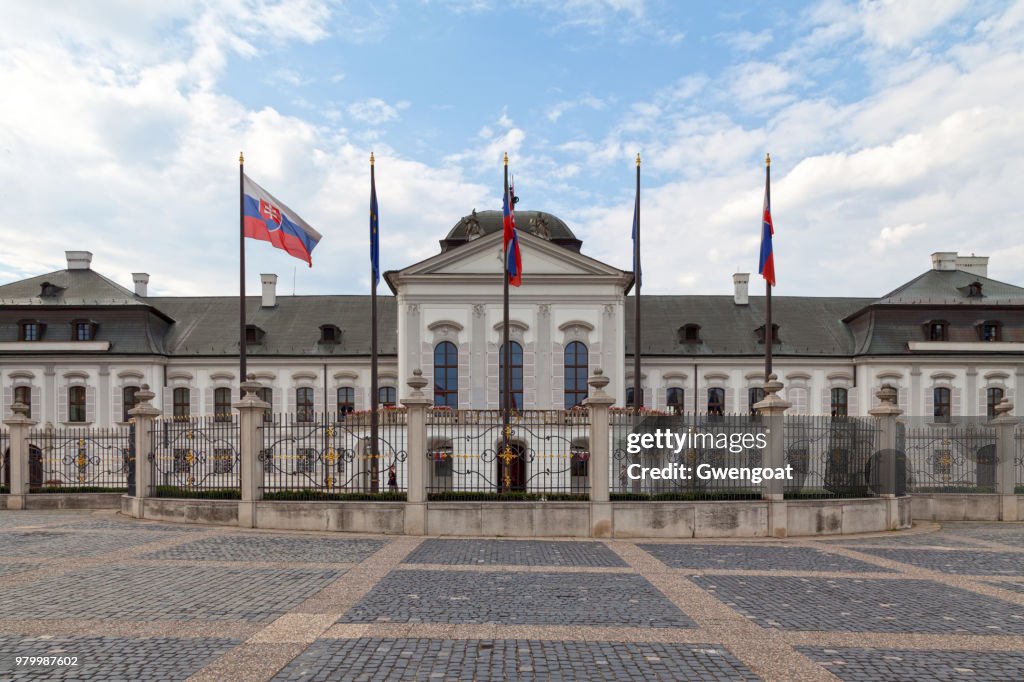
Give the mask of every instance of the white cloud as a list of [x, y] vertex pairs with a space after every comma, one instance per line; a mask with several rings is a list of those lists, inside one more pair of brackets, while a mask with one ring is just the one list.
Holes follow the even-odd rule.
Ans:
[[721, 36], [725, 43], [736, 50], [744, 52], [756, 52], [760, 50], [771, 42], [773, 37], [770, 29], [764, 29], [756, 33], [746, 30], [734, 33], [724, 34]]
[[377, 125], [390, 122], [398, 119], [400, 111], [409, 108], [409, 102], [401, 101], [391, 105], [379, 98], [371, 98], [355, 102], [348, 107], [348, 113], [352, 118], [365, 123]]
[[924, 232], [927, 228], [926, 223], [919, 223], [915, 224], [903, 224], [892, 227], [885, 227], [881, 229], [876, 237], [872, 239], [870, 244], [872, 252], [879, 253], [884, 253], [900, 246], [911, 236]]
[[861, 0], [860, 6], [864, 35], [870, 41], [886, 48], [905, 47], [929, 33], [955, 16], [967, 5], [966, 0]]

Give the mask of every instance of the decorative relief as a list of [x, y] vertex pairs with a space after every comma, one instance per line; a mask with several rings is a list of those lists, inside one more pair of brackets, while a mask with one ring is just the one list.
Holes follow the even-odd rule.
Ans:
[[538, 312], [540, 316], [545, 317], [550, 317], [550, 304], [540, 304], [538, 307]]
[[604, 304], [604, 315], [607, 317], [613, 317], [615, 312], [615, 304]]
[[473, 304], [473, 313], [475, 317], [483, 317], [486, 313], [486, 306], [483, 304]]
[[418, 314], [419, 310], [419, 308], [418, 304], [408, 304], [407, 308], [407, 312], [410, 314]]

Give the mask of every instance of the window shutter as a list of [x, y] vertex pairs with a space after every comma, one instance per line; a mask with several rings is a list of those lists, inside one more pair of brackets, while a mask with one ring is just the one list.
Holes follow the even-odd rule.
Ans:
[[357, 386], [354, 389], [354, 409], [358, 411], [366, 409], [364, 406], [365, 404], [365, 398], [364, 391], [361, 387]]
[[327, 411], [329, 415], [334, 415], [337, 413], [338, 405], [337, 399], [339, 386], [335, 386], [333, 390], [328, 391], [327, 400]]
[[[821, 390], [821, 400], [819, 414], [827, 415], [831, 415], [831, 387], [827, 387]], [[853, 414], [852, 409], [849, 414]]]
[[909, 410], [909, 389], [905, 388], [898, 388], [898, 406], [902, 408], [905, 412]]
[[[925, 417], [930, 419], [934, 417], [934, 387], [931, 387], [926, 390], [925, 401]], [[901, 395], [900, 406], [906, 409], [906, 408], [903, 404], [902, 397]]]
[[164, 386], [162, 389], [162, 395], [163, 415], [169, 417], [173, 415], [173, 386]]
[[96, 423], [98, 419], [96, 388], [92, 386], [86, 386], [86, 422], [91, 422]]
[[978, 390], [977, 409], [977, 414], [983, 416], [987, 416], [987, 411], [988, 407], [987, 400], [987, 391], [989, 387], [985, 387]]
[[859, 415], [859, 394], [862, 388], [856, 387], [852, 387], [848, 389], [848, 413], [851, 415]]
[[324, 392], [322, 387], [315, 387], [313, 393], [314, 404], [313, 408], [314, 412], [318, 414], [323, 412], [325, 410], [324, 401]]
[[726, 387], [725, 392], [725, 403], [722, 410], [726, 413], [730, 413], [737, 412], [735, 405], [735, 389], [731, 387]]
[[282, 391], [271, 386], [272, 394], [271, 393], [272, 413], [279, 414], [283, 411], [282, 406]]
[[214, 392], [214, 387], [207, 387], [204, 392], [205, 394], [205, 409], [204, 414], [216, 414], [216, 406]]
[[962, 389], [958, 387], [954, 387], [951, 392], [952, 393], [951, 402], [951, 416], [963, 416], [962, 403]]
[[111, 404], [111, 424], [123, 421], [124, 416], [123, 411], [123, 386], [117, 386], [112, 389]]
[[190, 387], [189, 394], [189, 410], [190, 416], [196, 416], [201, 414], [200, 403], [200, 392], [198, 388], [194, 387]]
[[68, 415], [69, 395], [70, 387], [64, 384], [61, 388], [60, 397], [58, 401], [58, 422], [63, 423], [68, 421]]
[[13, 387], [9, 385], [4, 387], [3, 392], [3, 396], [2, 412], [4, 418], [11, 416], [13, 414], [9, 408], [13, 403]]

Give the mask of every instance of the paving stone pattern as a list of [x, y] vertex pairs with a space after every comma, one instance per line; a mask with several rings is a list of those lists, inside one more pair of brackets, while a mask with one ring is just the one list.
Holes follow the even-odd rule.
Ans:
[[1024, 634], [1024, 608], [997, 599], [924, 580], [876, 580], [870, 579], [838, 580], [815, 578], [716, 575], [693, 577], [695, 582], [731, 607], [752, 618], [762, 627], [792, 630], [871, 632], [965, 633], [976, 634]]
[[[14, 635], [0, 635], [0, 680], [80, 680], [91, 679], [137, 681], [167, 681], [184, 679], [239, 643], [235, 640], [220, 638], [182, 639], [162, 637], [143, 639], [116, 637], [86, 637], [78, 636], [30, 637]], [[58, 657], [77, 657], [77, 666], [16, 665], [17, 656]]]
[[1024, 653], [882, 649], [846, 648], [832, 648], [801, 646], [796, 649], [822, 665], [842, 680], [852, 682], [876, 680], [974, 680], [1017, 682], [1024, 679]]
[[60, 531], [46, 530], [15, 530], [3, 533], [3, 542], [0, 542], [0, 556], [7, 557], [90, 557], [120, 549], [128, 548], [173, 537], [172, 534], [129, 532], [95, 533], [79, 533], [69, 529]]
[[374, 539], [354, 539], [323, 537], [300, 537], [280, 535], [246, 535], [238, 536], [204, 538], [144, 555], [145, 559], [159, 559], [207, 561], [340, 563], [361, 562], [387, 544], [386, 541]]
[[1017, 553], [1007, 553], [984, 550], [966, 551], [951, 551], [932, 549], [872, 548], [864, 547], [857, 550], [865, 553], [927, 569], [939, 571], [944, 573], [974, 575], [1002, 575], [1016, 577], [1024, 577], [1024, 555]]
[[109, 565], [91, 568], [41, 580], [29, 586], [0, 587], [0, 600], [4, 617], [46, 619], [79, 618], [113, 618], [146, 621], [165, 619], [180, 620], [233, 620], [267, 622], [308, 598], [340, 576], [343, 572], [337, 570], [203, 567]]
[[454, 565], [566, 566], [599, 567], [627, 567], [626, 563], [614, 552], [603, 543], [595, 542], [494, 540], [472, 540], [432, 539], [425, 541], [409, 554], [403, 563]]
[[27, 571], [37, 568], [39, 564], [19, 563], [0, 563], [0, 576], [10, 575]]
[[837, 572], [887, 572], [890, 570], [861, 561], [810, 547], [793, 547], [762, 545], [641, 544], [640, 547], [671, 567], [676, 568], [818, 571]]
[[472, 623], [583, 625], [658, 627], [695, 627], [693, 621], [642, 576], [629, 574], [513, 573], [460, 571], [398, 570], [386, 575], [370, 593], [340, 619], [346, 623], [387, 622]]
[[722, 680], [751, 681], [760, 679], [723, 647], [709, 644], [682, 644], [521, 640], [452, 640], [360, 638], [344, 640], [318, 640], [280, 672], [274, 679], [289, 682], [349, 679], [384, 680], [422, 680], [426, 679], [463, 680]]

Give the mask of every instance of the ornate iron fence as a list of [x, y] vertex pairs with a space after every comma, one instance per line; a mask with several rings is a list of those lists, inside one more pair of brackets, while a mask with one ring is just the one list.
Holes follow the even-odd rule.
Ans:
[[[610, 475], [612, 500], [633, 501], [740, 499], [756, 499], [761, 497], [761, 484], [748, 477], [731, 479], [719, 474], [724, 470], [762, 467], [763, 449], [757, 446], [749, 447], [765, 429], [765, 424], [757, 418], [746, 414], [685, 414], [669, 415], [648, 411], [617, 410], [611, 413]], [[666, 430], [686, 438], [684, 443], [663, 441], [662, 447], [641, 447], [639, 452], [630, 452], [629, 434], [649, 434], [653, 437]], [[660, 470], [655, 479], [652, 470]]]
[[151, 434], [151, 450], [148, 456], [151, 472], [152, 495], [157, 497], [212, 498], [236, 499], [240, 497], [240, 469], [239, 426], [237, 414], [209, 416], [161, 418], [155, 421]]
[[1018, 494], [1024, 494], [1024, 428], [1018, 427], [1015, 433], [1015, 441], [1016, 445], [1015, 452], [1015, 471], [1016, 475], [1015, 482], [1015, 492]]
[[4, 494], [10, 492], [10, 448], [9, 433], [4, 430], [0, 430], [0, 494]]
[[427, 414], [427, 453], [412, 453], [427, 458], [427, 492], [430, 499], [440, 500], [483, 499], [587, 499], [590, 489], [589, 411], [582, 408], [567, 410], [525, 410], [512, 414], [506, 450], [503, 417], [501, 410], [455, 410], [434, 407]]
[[996, 442], [996, 429], [983, 422], [963, 420], [946, 424], [932, 423], [920, 423], [906, 426], [901, 450], [906, 453], [908, 491], [922, 493], [990, 493], [995, 492]]
[[120, 492], [128, 488], [132, 451], [132, 432], [128, 427], [105, 428], [37, 428], [29, 432], [30, 461], [29, 466], [30, 492]]
[[792, 477], [784, 483], [784, 494], [789, 498], [863, 497], [872, 495], [872, 468], [878, 466], [879, 459], [875, 456], [878, 440], [878, 422], [872, 417], [833, 417], [825, 415], [805, 416], [783, 416], [785, 463], [792, 467]]
[[373, 447], [369, 413], [312, 414], [312, 421], [298, 419], [296, 415], [276, 414], [260, 425], [262, 444], [258, 458], [263, 470], [263, 498], [288, 500], [369, 499], [403, 499], [406, 488], [406, 413], [404, 409], [381, 409], [379, 414], [377, 447]]

